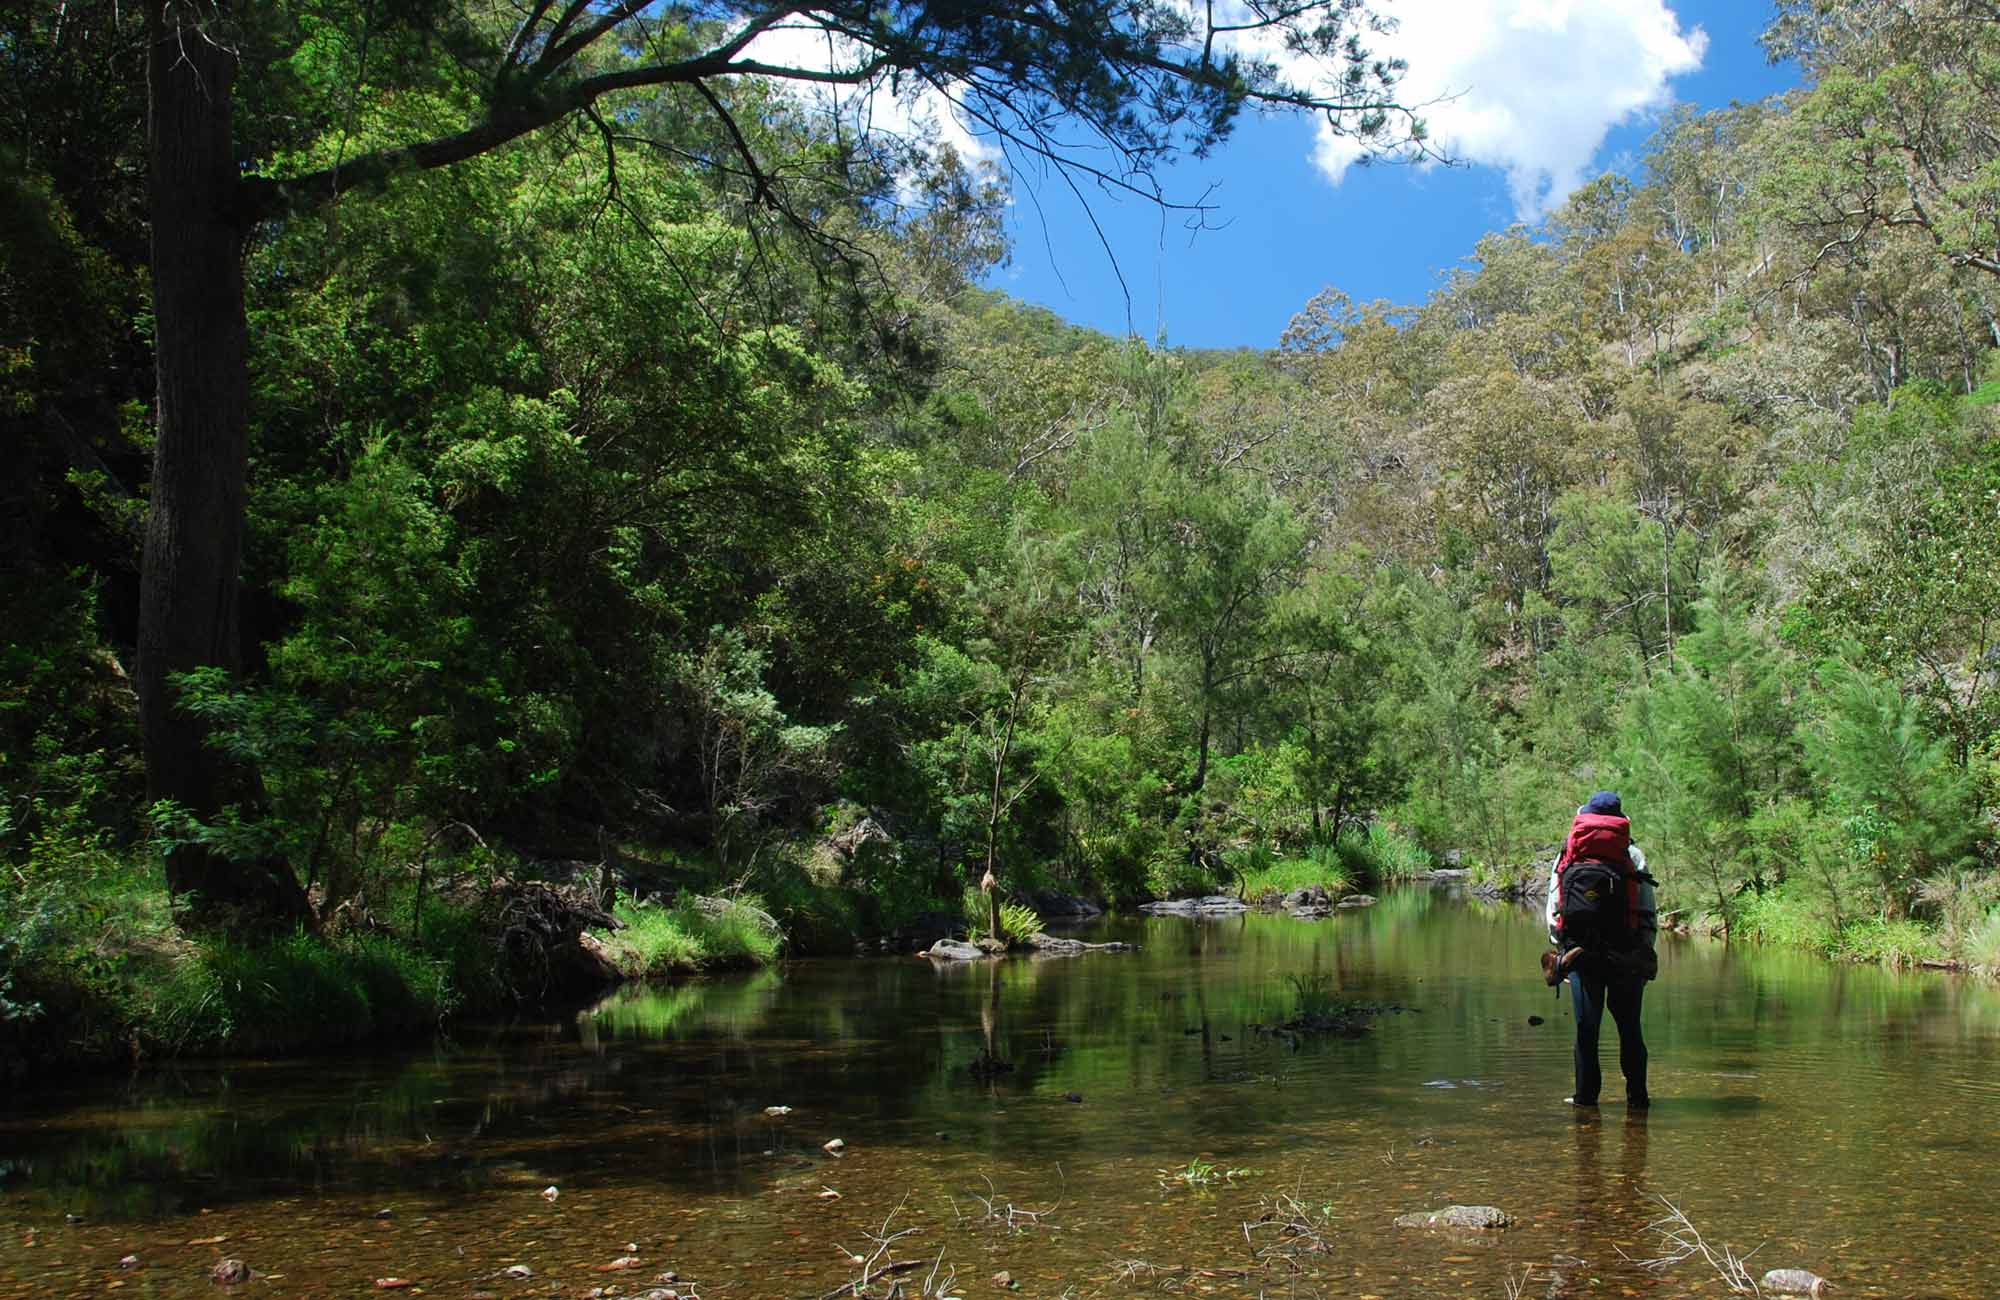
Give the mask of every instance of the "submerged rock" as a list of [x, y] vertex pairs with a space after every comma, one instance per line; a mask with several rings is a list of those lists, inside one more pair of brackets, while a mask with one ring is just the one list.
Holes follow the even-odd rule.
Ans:
[[248, 1281], [252, 1276], [252, 1269], [243, 1261], [236, 1258], [225, 1258], [214, 1265], [210, 1271], [211, 1280], [219, 1284], [232, 1285]]
[[1087, 952], [1106, 951], [1136, 951], [1135, 946], [1129, 943], [1114, 941], [1099, 943], [1090, 943], [1070, 938], [1054, 936], [1043, 933], [1029, 937], [1023, 941], [1024, 945], [1039, 954], [1054, 956], [1076, 955]]
[[1177, 915], [1186, 916], [1239, 914], [1251, 910], [1248, 904], [1236, 897], [1225, 895], [1213, 895], [1199, 898], [1160, 901], [1145, 904], [1138, 908], [1141, 912], [1152, 915]]
[[1759, 1281], [1762, 1290], [1779, 1294], [1819, 1297], [1832, 1289], [1831, 1285], [1823, 1278], [1807, 1270], [1793, 1268], [1769, 1269]]
[[1512, 1218], [1496, 1207], [1452, 1205], [1436, 1211], [1411, 1213], [1395, 1217], [1394, 1224], [1399, 1227], [1442, 1228], [1465, 1230], [1497, 1230], [1511, 1225]]
[[1345, 896], [1340, 899], [1337, 906], [1342, 909], [1350, 909], [1366, 907], [1375, 905], [1378, 901], [1375, 896], [1357, 893]]
[[938, 940], [923, 954], [933, 960], [946, 961], [966, 961], [977, 960], [988, 955], [985, 950], [974, 944], [948, 938]]

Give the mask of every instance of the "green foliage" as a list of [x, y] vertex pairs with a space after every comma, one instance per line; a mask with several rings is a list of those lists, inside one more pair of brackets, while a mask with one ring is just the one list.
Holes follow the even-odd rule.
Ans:
[[[1044, 932], [1044, 923], [1037, 913], [1028, 905], [1004, 900], [1000, 905], [1000, 939], [1010, 945]], [[969, 886], [964, 892], [961, 902], [961, 918], [968, 934], [977, 935], [986, 929], [988, 921], [988, 906], [985, 892]]]
[[1843, 663], [1833, 663], [1821, 672], [1828, 705], [1825, 719], [1806, 741], [1809, 760], [1831, 807], [1848, 811], [1850, 859], [1866, 871], [1883, 917], [1906, 915], [1920, 880], [1966, 865], [1977, 834], [1970, 775], [1954, 762], [1949, 739], [1929, 733], [1916, 702], [1904, 698], [1896, 685]]

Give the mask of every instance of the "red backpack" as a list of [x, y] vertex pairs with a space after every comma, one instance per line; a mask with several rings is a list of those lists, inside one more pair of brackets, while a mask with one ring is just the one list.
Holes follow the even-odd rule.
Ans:
[[1574, 946], [1600, 951], [1623, 951], [1631, 947], [1637, 936], [1639, 882], [1630, 855], [1630, 822], [1624, 816], [1579, 812], [1557, 864], [1555, 922], [1562, 948]]

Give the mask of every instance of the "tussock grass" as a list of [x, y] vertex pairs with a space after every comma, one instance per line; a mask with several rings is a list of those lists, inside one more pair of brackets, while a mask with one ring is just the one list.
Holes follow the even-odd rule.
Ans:
[[718, 915], [708, 915], [689, 902], [666, 906], [656, 903], [621, 903], [614, 912], [625, 928], [608, 937], [607, 946], [617, 967], [629, 978], [657, 978], [709, 969], [767, 965], [778, 958], [782, 938], [770, 931], [756, 914], [763, 910], [762, 899], [746, 895]]

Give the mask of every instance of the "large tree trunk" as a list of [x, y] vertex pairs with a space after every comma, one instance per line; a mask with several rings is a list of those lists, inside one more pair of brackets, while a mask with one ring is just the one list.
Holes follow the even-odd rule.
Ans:
[[[237, 61], [214, 24], [201, 22], [207, 7], [171, 2], [154, 5], [149, 18], [149, 148], [153, 290], [158, 410], [151, 506], [143, 554], [137, 680], [150, 794], [207, 817], [228, 800], [218, 756], [203, 741], [204, 727], [178, 710], [170, 676], [204, 666], [237, 667], [237, 616], [247, 462], [247, 331], [242, 260], [244, 232], [235, 201], [240, 181], [233, 143], [231, 86]], [[199, 846], [176, 847], [167, 860], [168, 889], [177, 898], [192, 894], [194, 920], [291, 920], [304, 916], [304, 897], [288, 870], [234, 862]]]

